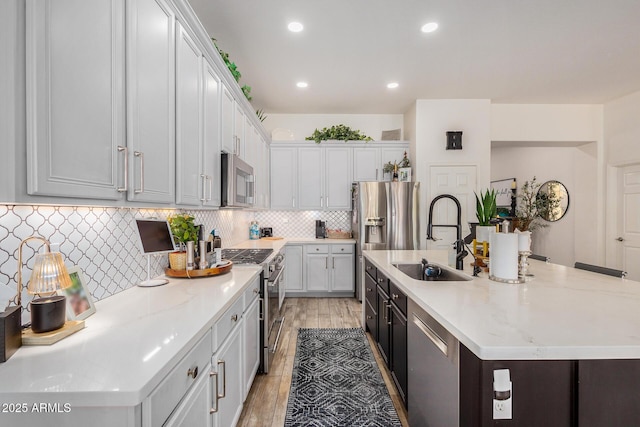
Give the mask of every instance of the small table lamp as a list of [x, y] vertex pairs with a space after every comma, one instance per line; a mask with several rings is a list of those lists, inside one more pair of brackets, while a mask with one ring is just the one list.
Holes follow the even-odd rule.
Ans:
[[31, 277], [27, 287], [29, 294], [41, 296], [43, 294], [48, 295], [31, 300], [31, 328], [34, 333], [41, 333], [55, 330], [64, 326], [66, 319], [66, 297], [56, 295], [56, 291], [72, 286], [72, 282], [60, 252], [50, 252], [50, 244], [46, 239], [36, 236], [31, 236], [21, 242], [19, 249], [18, 270], [18, 286], [17, 305], [21, 306], [22, 278], [22, 248], [25, 243], [31, 240], [42, 240], [47, 248], [44, 253], [36, 255]]

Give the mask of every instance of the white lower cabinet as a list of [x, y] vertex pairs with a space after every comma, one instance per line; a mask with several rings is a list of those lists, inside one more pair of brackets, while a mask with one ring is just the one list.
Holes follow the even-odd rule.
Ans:
[[339, 292], [343, 293], [354, 292], [354, 244], [313, 244], [311, 245], [305, 245], [304, 264], [305, 277], [304, 292], [309, 293], [326, 293]]
[[212, 425], [215, 427], [228, 427], [235, 426], [240, 416], [242, 410], [244, 398], [243, 393], [244, 384], [243, 377], [243, 368], [242, 364], [243, 358], [242, 319], [240, 319], [239, 324], [235, 327], [217, 352], [213, 355], [212, 362], [212, 372], [216, 374], [212, 377], [213, 381], [217, 381], [217, 387], [214, 382], [214, 393], [217, 388], [217, 396], [213, 396], [213, 421]]
[[244, 378], [243, 401], [246, 399], [258, 369], [260, 363], [259, 332], [259, 320], [260, 308], [259, 299], [255, 297], [246, 310], [243, 316], [244, 338]]
[[285, 263], [286, 261], [285, 276], [286, 286], [287, 292], [294, 291], [302, 291], [304, 288], [303, 263], [303, 245], [287, 245], [285, 248]]
[[212, 427], [212, 417], [210, 413], [212, 401], [212, 388], [213, 384], [210, 380], [211, 365], [207, 365], [199, 375], [199, 377], [185, 397], [182, 403], [177, 407], [172, 415], [163, 426], [168, 427]]

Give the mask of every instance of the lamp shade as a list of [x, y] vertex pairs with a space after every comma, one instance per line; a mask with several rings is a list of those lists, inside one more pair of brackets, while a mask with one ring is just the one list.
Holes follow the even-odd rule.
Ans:
[[72, 286], [72, 282], [63, 260], [62, 255], [58, 252], [49, 252], [36, 255], [34, 265], [28, 287], [29, 294], [39, 294], [52, 293], [58, 290], [67, 288]]

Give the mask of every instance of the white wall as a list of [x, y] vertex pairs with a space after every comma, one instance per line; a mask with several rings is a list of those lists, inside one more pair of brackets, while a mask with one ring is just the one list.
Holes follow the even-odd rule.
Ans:
[[[426, 225], [429, 204], [434, 196], [430, 194], [429, 187], [430, 167], [438, 165], [449, 165], [453, 166], [472, 165], [477, 166], [477, 189], [489, 188], [491, 161], [490, 129], [491, 113], [491, 105], [489, 100], [481, 99], [479, 100], [417, 100], [415, 110], [415, 139], [412, 143], [413, 163], [417, 181], [421, 181], [420, 192], [420, 223], [421, 247], [426, 248]], [[463, 130], [463, 150], [446, 150], [446, 131]]]
[[325, 127], [330, 127], [334, 125], [343, 124], [358, 130], [376, 140], [381, 140], [381, 131], [403, 128], [403, 114], [272, 114], [266, 113], [267, 117], [263, 124], [269, 134], [276, 128], [282, 128], [291, 130], [294, 135], [294, 140], [300, 141], [311, 135], [315, 129], [321, 129]]
[[567, 141], [574, 141], [590, 142], [602, 139], [602, 105], [559, 105], [537, 104], [491, 104], [491, 141], [550, 141], [554, 142]]
[[538, 254], [549, 256], [553, 263], [572, 266], [576, 260], [583, 262], [598, 264], [595, 248], [597, 243], [594, 228], [596, 217], [594, 190], [596, 183], [596, 176], [594, 172], [596, 165], [596, 142], [577, 147], [493, 147], [491, 157], [491, 180], [497, 180], [516, 177], [519, 189], [526, 180], [531, 180], [535, 175], [540, 183], [550, 180], [557, 180], [564, 184], [569, 192], [570, 204], [566, 215], [559, 222], [547, 223], [548, 227], [533, 232], [533, 251]]
[[604, 104], [604, 138], [607, 144], [608, 164], [618, 166], [628, 164], [640, 163], [640, 91]]

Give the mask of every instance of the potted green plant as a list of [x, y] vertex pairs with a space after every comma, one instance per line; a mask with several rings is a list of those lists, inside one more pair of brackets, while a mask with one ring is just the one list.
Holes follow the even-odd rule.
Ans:
[[304, 138], [307, 140], [313, 140], [318, 144], [324, 141], [334, 140], [347, 141], [356, 141], [361, 140], [367, 142], [373, 140], [368, 136], [361, 134], [359, 130], [354, 130], [343, 124], [338, 125], [327, 128], [326, 127], [321, 130], [315, 129], [311, 136]]
[[174, 242], [179, 246], [179, 250], [169, 254], [169, 258], [170, 268], [176, 270], [186, 270], [186, 242], [191, 241], [197, 242], [198, 232], [198, 227], [195, 226], [193, 216], [186, 214], [177, 214], [175, 215], [170, 215], [168, 219], [174, 239]]
[[496, 193], [494, 189], [488, 190], [484, 193], [481, 191], [479, 196], [475, 193], [476, 201], [476, 214], [479, 224], [476, 228], [476, 240], [479, 242], [488, 242], [490, 238], [491, 233], [495, 231], [495, 226], [491, 226], [490, 223], [491, 219], [497, 217], [497, 210]]

